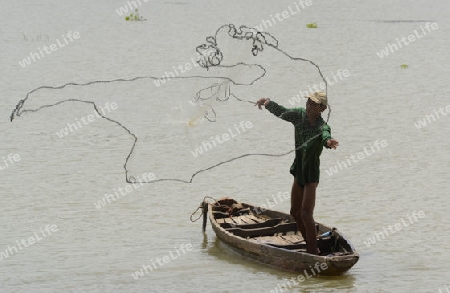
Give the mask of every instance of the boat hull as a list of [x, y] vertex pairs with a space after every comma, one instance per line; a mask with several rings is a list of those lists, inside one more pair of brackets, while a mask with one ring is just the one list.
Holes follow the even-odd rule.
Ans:
[[[332, 276], [341, 275], [351, 268], [359, 260], [359, 255], [355, 252], [353, 247], [347, 239], [338, 231], [322, 224], [318, 224], [319, 233], [326, 231], [333, 231], [334, 239], [329, 238], [328, 242], [336, 242], [336, 251], [323, 255], [314, 255], [301, 251], [302, 244], [280, 245], [272, 243], [261, 243], [262, 240], [266, 241], [271, 239], [288, 238], [285, 235], [300, 237], [294, 220], [290, 215], [276, 211], [266, 210], [256, 214], [251, 212], [247, 215], [257, 219], [264, 219], [260, 223], [252, 224], [230, 224], [226, 222], [241, 220], [243, 216], [225, 218], [222, 212], [217, 211], [215, 204], [209, 204], [207, 214], [213, 229], [219, 239], [225, 243], [229, 248], [243, 256], [274, 267], [289, 271], [299, 272], [303, 272], [307, 274], [334, 275]], [[246, 204], [242, 204], [247, 210], [254, 211], [262, 211], [256, 207]], [[275, 219], [281, 219], [277, 225]], [[272, 236], [265, 234], [270, 234], [275, 231]]]

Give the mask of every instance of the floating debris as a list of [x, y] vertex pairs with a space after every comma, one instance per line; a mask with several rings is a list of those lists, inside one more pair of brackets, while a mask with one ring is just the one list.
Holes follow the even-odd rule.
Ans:
[[146, 21], [146, 19], [145, 19], [141, 16], [139, 16], [139, 14], [138, 9], [135, 9], [135, 14], [131, 13], [130, 15], [125, 17], [125, 20], [128, 21]]

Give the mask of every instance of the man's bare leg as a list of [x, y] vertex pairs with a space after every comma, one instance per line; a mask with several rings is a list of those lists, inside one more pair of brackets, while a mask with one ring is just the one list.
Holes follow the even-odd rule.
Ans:
[[317, 246], [316, 233], [315, 222], [313, 217], [313, 213], [315, 205], [316, 194], [316, 190], [318, 183], [309, 183], [305, 185], [304, 189], [301, 216], [306, 232], [307, 252], [313, 254], [319, 254], [320, 252]]
[[306, 240], [306, 233], [305, 226], [304, 226], [301, 214], [302, 210], [304, 189], [298, 185], [296, 180], [294, 179], [291, 192], [291, 206], [290, 213], [294, 218], [297, 224], [298, 229], [301, 233], [304, 239]]

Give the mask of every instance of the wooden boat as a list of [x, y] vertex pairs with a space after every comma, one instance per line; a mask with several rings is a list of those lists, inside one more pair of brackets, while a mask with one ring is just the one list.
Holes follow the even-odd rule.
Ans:
[[211, 203], [203, 202], [201, 206], [203, 210], [203, 230], [205, 230], [208, 217], [218, 238], [233, 250], [242, 255], [268, 265], [290, 271], [301, 271], [308, 275], [341, 275], [352, 267], [358, 261], [359, 256], [350, 242], [335, 228], [331, 228], [320, 223], [316, 224], [318, 235], [318, 247], [321, 252], [320, 256], [306, 253], [306, 244], [301, 234], [297, 229], [297, 224], [291, 215], [258, 207], [244, 203], [239, 203], [232, 199], [228, 198]]

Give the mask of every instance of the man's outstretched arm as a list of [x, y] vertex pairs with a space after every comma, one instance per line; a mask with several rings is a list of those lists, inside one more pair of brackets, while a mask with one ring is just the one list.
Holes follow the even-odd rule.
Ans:
[[339, 144], [338, 140], [335, 139], [331, 137], [331, 128], [326, 124], [322, 126], [323, 128], [322, 137], [323, 145], [327, 148], [329, 148], [336, 149]]
[[259, 109], [263, 109], [261, 107], [263, 104], [267, 110], [276, 116], [286, 121], [293, 123], [299, 119], [301, 118], [301, 113], [295, 109], [287, 109], [284, 107], [272, 101], [268, 98], [261, 98], [255, 103], [255, 107], [257, 105]]

